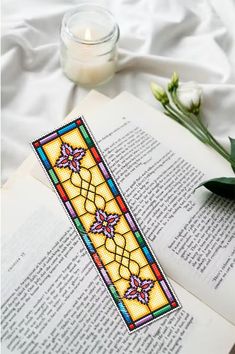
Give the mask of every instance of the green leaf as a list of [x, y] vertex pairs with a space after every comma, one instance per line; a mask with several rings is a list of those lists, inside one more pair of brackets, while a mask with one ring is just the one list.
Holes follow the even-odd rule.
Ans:
[[212, 192], [222, 197], [229, 198], [227, 199], [235, 200], [235, 178], [231, 177], [221, 177], [202, 182], [198, 187], [197, 185], [196, 189], [202, 186], [203, 186]]
[[[235, 159], [235, 139], [234, 139], [230, 137], [229, 136], [231, 147], [231, 156], [234, 161]], [[233, 166], [231, 166], [234, 172], [235, 172], [235, 167]]]

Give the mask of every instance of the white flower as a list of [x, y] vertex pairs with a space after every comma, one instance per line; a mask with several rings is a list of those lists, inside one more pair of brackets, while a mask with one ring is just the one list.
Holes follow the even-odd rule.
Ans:
[[165, 105], [169, 103], [169, 100], [165, 90], [160, 86], [154, 83], [151, 83], [151, 86], [152, 92], [155, 98], [163, 104]]
[[174, 72], [171, 78], [171, 80], [168, 85], [168, 91], [171, 92], [175, 89], [177, 89], [179, 84], [179, 77], [177, 73], [175, 72]]
[[202, 91], [198, 84], [197, 83], [192, 81], [193, 82], [189, 82], [181, 84], [180, 84], [177, 90], [177, 94], [178, 98], [181, 103], [189, 112], [198, 113], [201, 102], [202, 95]]

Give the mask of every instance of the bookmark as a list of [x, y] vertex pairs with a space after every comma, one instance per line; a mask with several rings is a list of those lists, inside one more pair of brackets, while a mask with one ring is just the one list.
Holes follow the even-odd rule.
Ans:
[[83, 118], [80, 118], [73, 121], [33, 142], [33, 147], [53, 185], [69, 217], [84, 243], [89, 254], [130, 332], [161, 317], [166, 314], [175, 310], [180, 307], [179, 303], [162, 270], [143, 235], [107, 165]]

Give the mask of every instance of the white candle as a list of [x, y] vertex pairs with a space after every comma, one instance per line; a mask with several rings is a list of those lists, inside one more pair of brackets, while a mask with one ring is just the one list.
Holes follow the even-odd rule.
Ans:
[[[68, 78], [77, 83], [84, 85], [95, 86], [104, 82], [111, 78], [115, 72], [116, 58], [116, 44], [119, 32], [118, 27], [111, 16], [111, 14], [98, 6], [90, 5], [82, 5], [78, 7], [79, 11], [79, 16], [77, 16], [77, 12], [70, 13], [65, 15], [63, 22], [61, 34], [62, 43], [61, 46], [61, 61], [64, 72]], [[100, 15], [101, 21], [97, 21]], [[80, 10], [85, 7], [85, 11]]]

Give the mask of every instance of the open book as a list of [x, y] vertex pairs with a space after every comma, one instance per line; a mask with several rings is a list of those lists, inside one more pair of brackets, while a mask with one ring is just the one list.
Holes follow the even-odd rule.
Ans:
[[[86, 106], [71, 114], [69, 118], [74, 119], [78, 113], [84, 115], [136, 218], [143, 230], [166, 273], [182, 305], [181, 309], [134, 333], [129, 335], [84, 248], [77, 233], [72, 228], [57, 198], [51, 189], [36, 159], [31, 156], [17, 174], [17, 178], [11, 179], [3, 190], [4, 208], [3, 212], [2, 281], [2, 353], [191, 353], [229, 353], [234, 343], [235, 335], [234, 247], [235, 203], [217, 197], [204, 190], [192, 191], [204, 179], [230, 173], [229, 167], [218, 157], [177, 124], [127, 93], [123, 93], [112, 101], [94, 94], [86, 101]], [[211, 162], [208, 169], [207, 161]]]

